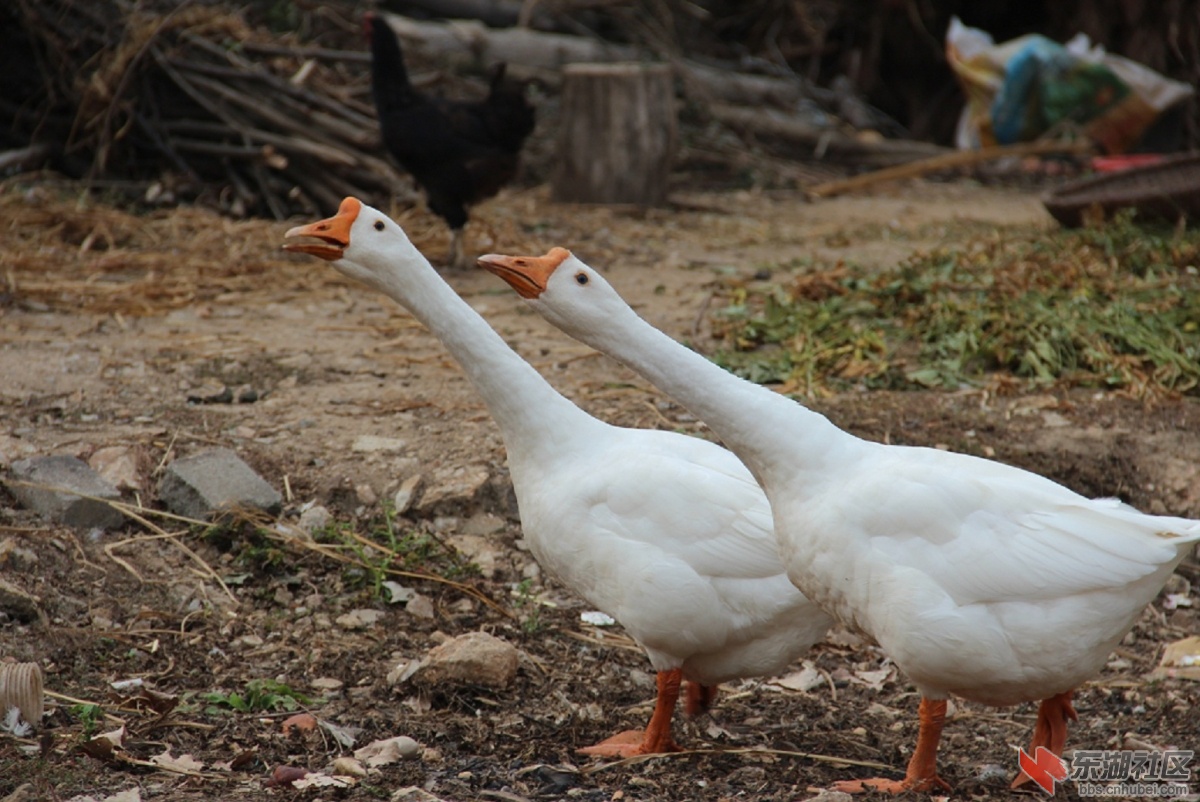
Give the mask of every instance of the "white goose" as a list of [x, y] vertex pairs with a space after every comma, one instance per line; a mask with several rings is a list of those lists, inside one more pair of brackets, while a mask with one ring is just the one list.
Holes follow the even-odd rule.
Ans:
[[808, 649], [826, 631], [832, 620], [794, 588], [786, 576], [772, 531], [769, 504], [751, 475], [732, 453], [711, 442], [671, 432], [613, 427], [590, 416], [552, 388], [440, 276], [392, 219], [354, 198], [346, 198], [333, 218], [288, 230], [285, 237], [315, 237], [320, 243], [289, 243], [283, 247], [331, 261], [337, 270], [393, 298], [427, 326], [455, 357], [488, 406], [503, 435], [525, 538], [540, 565], [593, 605], [618, 620], [646, 652], [657, 675], [657, 702], [646, 731], [626, 731], [582, 752], [625, 756], [676, 750], [670, 725], [682, 679], [688, 679], [687, 709], [694, 714], [711, 703], [717, 684], [736, 678], [776, 673]]
[[883, 779], [839, 783], [840, 790], [927, 790], [946, 785], [936, 773], [936, 752], [950, 694], [997, 707], [1041, 699], [1032, 743], [1062, 755], [1068, 719], [1075, 719], [1071, 690], [1103, 668], [1106, 658], [1200, 536], [1200, 521], [1143, 514], [1114, 499], [1091, 500], [1033, 473], [984, 459], [935, 449], [884, 445], [855, 438], [792, 400], [730, 374], [643, 321], [598, 273], [560, 247], [541, 257], [483, 256], [479, 264], [506, 279], [540, 314], [567, 333], [624, 362], [699, 416], [748, 466], [767, 492], [789, 577], [808, 596], [846, 624], [873, 637], [915, 684], [922, 695], [918, 741], [902, 781]]

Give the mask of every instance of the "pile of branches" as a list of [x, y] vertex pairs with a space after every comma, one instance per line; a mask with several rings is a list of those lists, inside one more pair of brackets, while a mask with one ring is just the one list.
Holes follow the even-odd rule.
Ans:
[[26, 97], [15, 87], [4, 86], [0, 123], [14, 140], [49, 148], [52, 165], [95, 183], [141, 187], [145, 201], [202, 200], [233, 216], [286, 216], [329, 212], [349, 193], [377, 203], [409, 190], [406, 180], [386, 161], [365, 84], [368, 53], [303, 47], [293, 35], [277, 36], [252, 26], [225, 4], [155, 2], [133, 4], [125, 0], [17, 0], [7, 13], [15, 16], [26, 47], [23, 82]]

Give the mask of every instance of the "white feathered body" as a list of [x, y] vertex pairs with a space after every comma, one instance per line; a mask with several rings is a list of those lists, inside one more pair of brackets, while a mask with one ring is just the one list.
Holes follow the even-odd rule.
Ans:
[[1114, 648], [1200, 536], [1200, 521], [1144, 514], [1114, 499], [1089, 499], [1037, 474], [985, 459], [927, 448], [886, 446], [846, 437], [844, 456], [825, 454], [825, 465], [842, 465], [815, 482], [809, 473], [769, 484], [782, 553], [793, 583], [842, 622], [873, 637], [927, 698], [944, 698], [950, 694], [997, 706], [1047, 698], [1075, 687], [1099, 671]]
[[620, 621], [632, 638], [645, 649], [656, 672], [681, 667], [686, 678], [709, 686], [736, 678], [779, 672], [820, 639], [833, 620], [797, 591], [782, 568], [767, 499], [751, 475], [730, 451], [704, 440], [670, 432], [609, 427], [561, 441], [555, 459], [523, 459], [520, 448], [510, 448], [509, 465], [521, 513], [524, 536], [539, 564], [595, 607]]

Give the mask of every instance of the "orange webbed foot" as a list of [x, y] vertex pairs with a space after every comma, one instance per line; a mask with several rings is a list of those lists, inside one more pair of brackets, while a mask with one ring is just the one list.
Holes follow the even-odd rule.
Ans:
[[883, 778], [871, 778], [862, 780], [844, 781], [839, 781], [832, 786], [832, 790], [850, 794], [858, 794], [872, 792], [880, 792], [892, 794], [897, 794], [911, 791], [918, 792], [928, 792], [938, 789], [949, 791], [951, 786], [938, 776], [928, 778], [920, 778], [913, 780], [895, 780]]
[[581, 754], [597, 757], [616, 757], [623, 758], [646, 754], [682, 751], [680, 747], [669, 739], [663, 743], [651, 745], [646, 743], [645, 732], [641, 730], [627, 730], [616, 734], [595, 745], [581, 748], [575, 751]]

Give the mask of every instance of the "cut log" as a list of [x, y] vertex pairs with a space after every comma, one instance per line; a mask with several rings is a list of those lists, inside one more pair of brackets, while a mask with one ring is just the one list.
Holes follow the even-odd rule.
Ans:
[[671, 68], [666, 65], [628, 64], [578, 64], [565, 67], [559, 147], [559, 163], [552, 182], [552, 196], [557, 200], [571, 202], [633, 204], [641, 206], [660, 206], [666, 202], [668, 178], [676, 144], [675, 96]]

